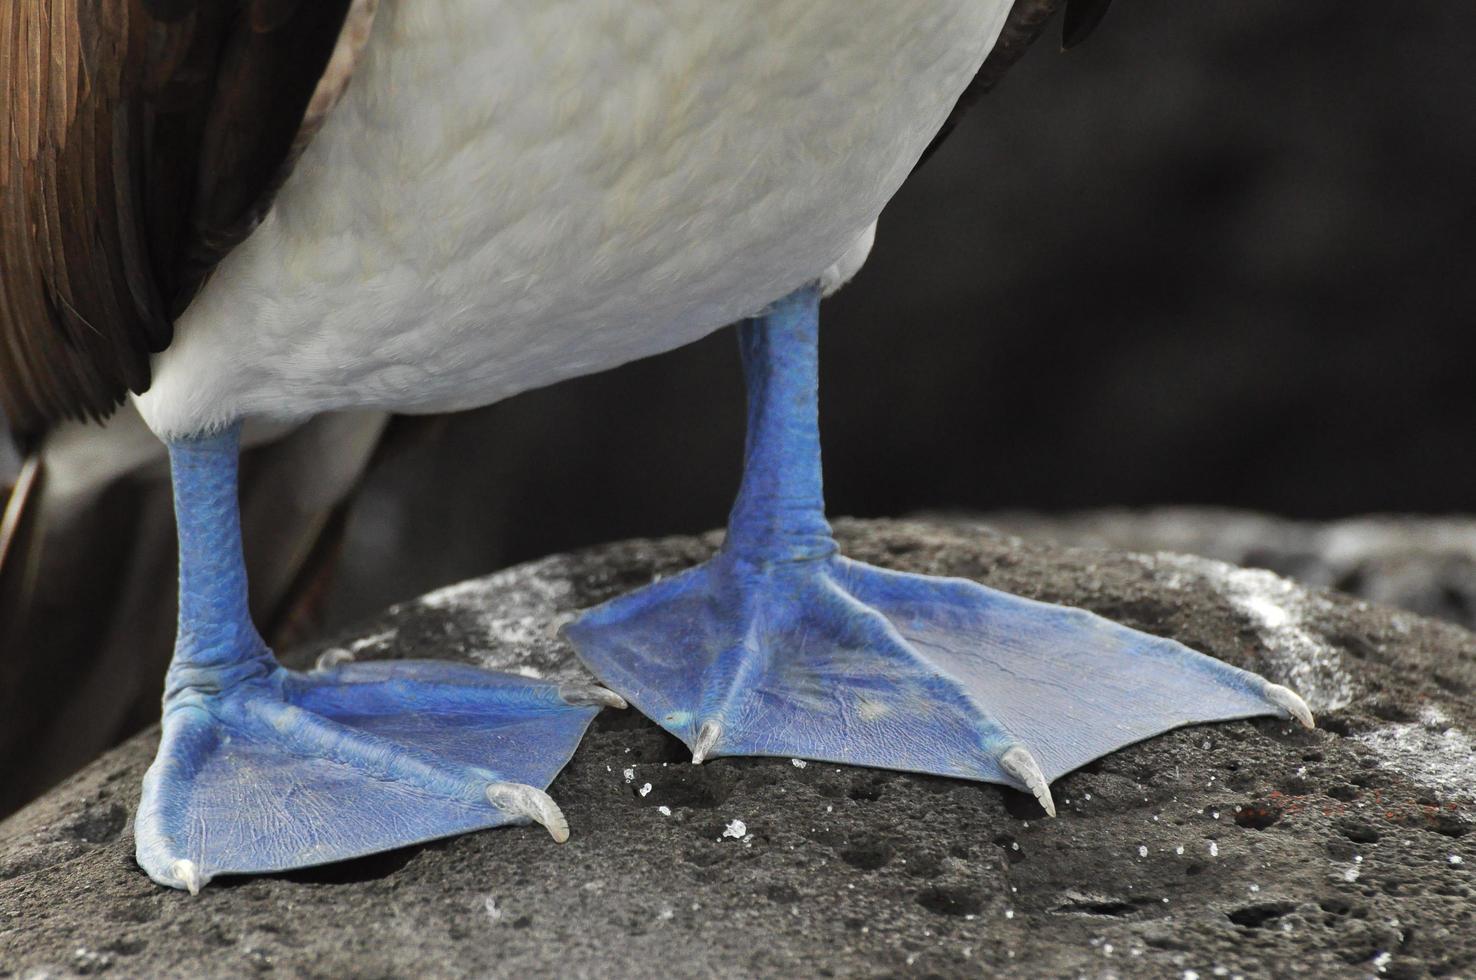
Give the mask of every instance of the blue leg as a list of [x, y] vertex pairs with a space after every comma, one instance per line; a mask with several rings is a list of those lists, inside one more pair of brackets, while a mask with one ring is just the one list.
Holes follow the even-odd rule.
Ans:
[[280, 667], [249, 619], [237, 500], [238, 429], [170, 446], [180, 550], [179, 636], [166, 684], [160, 749], [146, 776], [135, 826], [137, 861], [157, 883], [194, 892], [218, 874], [271, 872], [325, 863], [506, 823], [540, 822], [561, 842], [569, 832], [562, 815], [544, 790], [567, 761], [602, 703], [624, 706], [618, 697], [593, 685], [575, 689], [452, 663], [421, 661], [346, 663], [304, 674]]
[[589, 611], [565, 630], [594, 674], [694, 749], [694, 761], [717, 755], [791, 756], [1000, 782], [1030, 791], [1053, 813], [1048, 782], [1095, 758], [1157, 733], [1191, 723], [1285, 713], [1312, 724], [1306, 705], [1292, 691], [1166, 639], [1146, 635], [1080, 610], [1027, 600], [966, 581], [898, 573], [853, 562], [839, 555], [823, 511], [817, 401], [818, 292], [805, 288], [741, 328], [741, 349], [750, 389], [745, 473], [723, 547], [710, 562]]

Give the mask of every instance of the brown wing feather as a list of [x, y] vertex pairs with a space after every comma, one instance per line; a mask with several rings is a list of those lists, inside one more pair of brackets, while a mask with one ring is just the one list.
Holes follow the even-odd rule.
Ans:
[[1069, 50], [1087, 39], [1104, 18], [1113, 0], [1068, 0], [1063, 31], [1063, 49]]
[[218, 261], [253, 230], [304, 145], [343, 88], [373, 17], [375, 0], [0, 0], [0, 289], [0, 407], [17, 430], [34, 432], [61, 418], [101, 418], [130, 390], [141, 391], [149, 384], [149, 355], [169, 344], [173, 323]]
[[1082, 42], [1105, 14], [1112, 0], [1016, 0], [996, 45], [919, 162], [925, 162], [952, 132], [965, 112], [997, 85], [1000, 80], [1020, 59], [1039, 37], [1051, 17], [1064, 5], [1067, 9], [1064, 47], [1070, 47]]
[[1024, 54], [1039, 36], [1047, 22], [1061, 5], [1064, 0], [1016, 0], [999, 38], [975, 78], [961, 96], [946, 121], [920, 159], [918, 167], [925, 163], [951, 134], [966, 111], [996, 85], [1000, 79]]

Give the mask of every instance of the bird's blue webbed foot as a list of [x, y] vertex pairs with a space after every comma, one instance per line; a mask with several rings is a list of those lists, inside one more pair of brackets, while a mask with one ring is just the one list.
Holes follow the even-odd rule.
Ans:
[[568, 836], [567, 823], [545, 789], [569, 759], [601, 705], [624, 706], [619, 697], [596, 685], [564, 686], [450, 662], [398, 661], [328, 663], [311, 672], [289, 671], [278, 664], [249, 622], [235, 502], [236, 433], [171, 446], [181, 547], [181, 627], [166, 690], [160, 748], [145, 778], [135, 829], [137, 861], [157, 883], [194, 891], [219, 874], [280, 871], [331, 862], [506, 823], [540, 822], [560, 842]]
[[1295, 694], [1250, 673], [1168, 640], [1142, 633], [1081, 610], [1028, 600], [967, 581], [894, 572], [836, 556], [757, 569], [722, 553], [712, 561], [593, 610], [567, 629], [582, 656], [604, 682], [693, 748], [696, 759], [726, 755], [798, 757], [999, 782], [1027, 789], [1053, 812], [1048, 782], [1119, 747], [1185, 724], [1293, 711], [1310, 720]]
[[823, 514], [815, 401], [816, 293], [807, 289], [741, 329], [744, 363], [750, 382], [749, 437], [744, 480], [723, 547], [711, 561], [587, 612], [565, 631], [597, 677], [691, 747], [697, 760], [720, 755], [790, 756], [994, 781], [1029, 790], [1053, 813], [1049, 782], [1099, 756], [1184, 724], [1283, 713], [1311, 725], [1310, 711], [1292, 691], [1174, 642], [1127, 628], [1082, 610], [1028, 600], [967, 581], [894, 572], [840, 557]]

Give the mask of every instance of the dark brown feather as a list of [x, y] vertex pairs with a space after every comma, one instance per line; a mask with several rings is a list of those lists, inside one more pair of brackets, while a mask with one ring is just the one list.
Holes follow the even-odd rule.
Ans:
[[966, 111], [995, 87], [1003, 76], [1013, 67], [1040, 36], [1049, 20], [1063, 4], [1067, 7], [1066, 47], [1072, 46], [1085, 38], [1105, 14], [1111, 0], [1016, 0], [998, 40], [979, 72], [960, 98], [944, 125], [920, 159], [919, 166], [929, 158], [953, 131]]
[[1068, 50], [1085, 41], [1105, 16], [1113, 0], [1068, 0], [1063, 31], [1063, 49]]
[[342, 90], [373, 14], [374, 0], [2, 0], [0, 9], [0, 260], [0, 406], [18, 431], [35, 432], [62, 418], [103, 418], [131, 391], [143, 391], [149, 383], [149, 355], [169, 344], [173, 323], [217, 263], [255, 228], [304, 145]]

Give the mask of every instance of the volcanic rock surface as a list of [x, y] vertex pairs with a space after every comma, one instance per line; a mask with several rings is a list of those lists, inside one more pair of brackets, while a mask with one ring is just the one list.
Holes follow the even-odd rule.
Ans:
[[[158, 733], [139, 735], [0, 826], [0, 976], [589, 976], [1470, 976], [1476, 973], [1476, 705], [1476, 637], [1455, 626], [1209, 560], [1033, 545], [981, 529], [934, 523], [840, 522], [837, 533], [850, 556], [907, 571], [964, 576], [1039, 599], [1075, 604], [1257, 671], [1300, 690], [1320, 717], [1317, 732], [1275, 718], [1181, 729], [1106, 757], [1054, 784], [1060, 817], [1048, 820], [1028, 796], [997, 786], [788, 760], [722, 759], [694, 768], [683, 746], [635, 713], [606, 711], [551, 791], [567, 813], [574, 837], [559, 847], [539, 828], [504, 828], [295, 874], [216, 880], [198, 898], [154, 886], [134, 864], [130, 820]], [[400, 605], [358, 630], [285, 658], [300, 667], [335, 645], [363, 657], [442, 657], [554, 677], [581, 671], [556, 629], [583, 608], [704, 559], [718, 538], [630, 542], [525, 565]]]
[[1329, 588], [1476, 629], [1476, 522], [1467, 517], [1375, 515], [1324, 522], [1294, 520], [1234, 509], [1199, 507], [1162, 507], [1143, 510], [1105, 509], [1061, 515], [1024, 512], [1004, 512], [951, 520], [1069, 546], [1147, 552], [1169, 551], [1203, 556], [1236, 565], [1265, 568], [1307, 585]]

